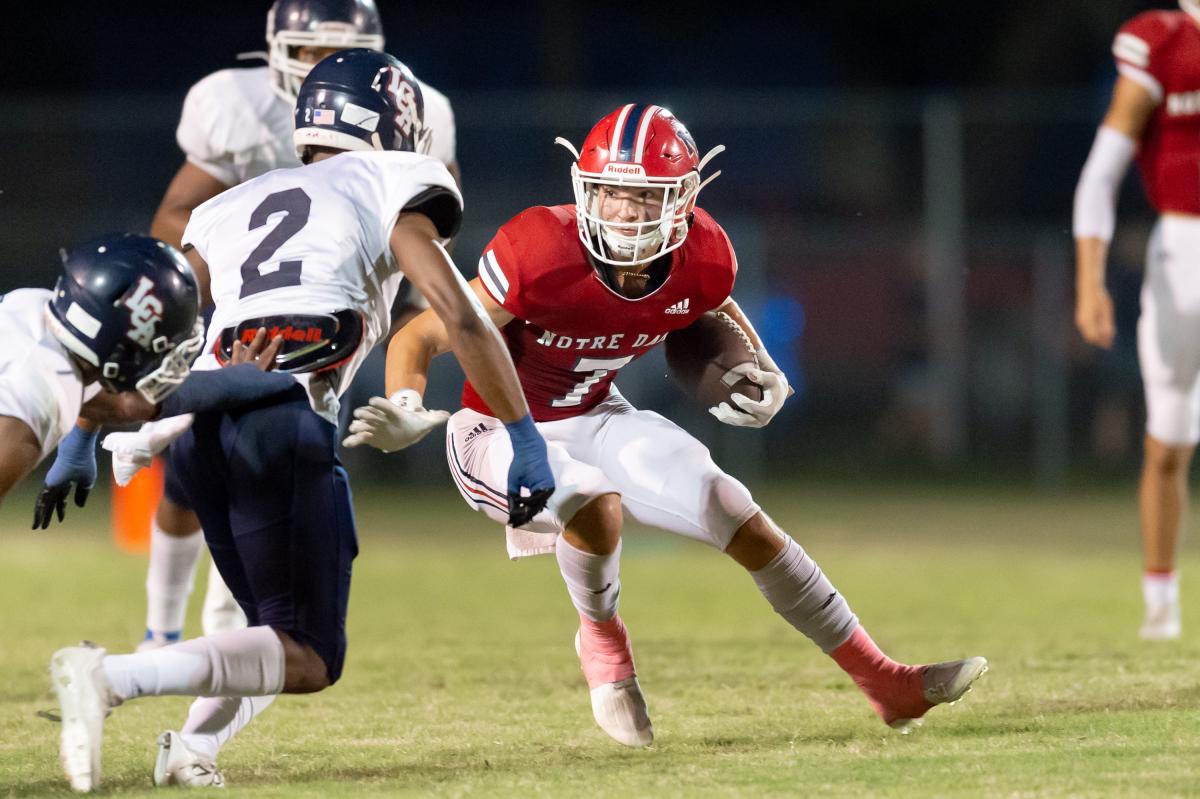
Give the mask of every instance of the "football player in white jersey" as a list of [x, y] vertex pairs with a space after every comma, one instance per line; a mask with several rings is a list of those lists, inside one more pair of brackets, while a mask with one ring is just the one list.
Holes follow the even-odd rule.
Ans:
[[332, 55], [315, 66], [304, 81], [297, 101], [295, 143], [305, 167], [268, 172], [197, 207], [182, 238], [196, 253], [192, 264], [216, 303], [199, 369], [215, 367], [236, 344], [263, 327], [285, 339], [276, 363], [301, 382], [288, 392], [226, 412], [201, 413], [170, 451], [187, 499], [200, 518], [211, 553], [252, 626], [129, 655], [110, 656], [95, 646], [68, 647], [54, 654], [50, 668], [62, 711], [61, 760], [74, 789], [87, 791], [99, 784], [102, 728], [107, 711], [127, 700], [146, 695], [197, 695], [182, 731], [162, 733], [154, 778], [157, 785], [223, 785], [215, 763], [219, 748], [279, 694], [320, 691], [339, 679], [346, 651], [345, 616], [357, 542], [347, 479], [336, 457], [337, 400], [368, 351], [390, 326], [390, 307], [404, 270], [445, 323], [459, 363], [505, 425], [514, 447], [507, 485], [511, 525], [522, 526], [543, 508], [554, 488], [545, 444], [532, 420], [503, 340], [441, 246], [461, 222], [461, 196], [444, 165], [418, 152], [425, 138], [420, 88], [402, 63], [383, 53], [357, 48]]
[[[353, 47], [383, 50], [383, 28], [373, 0], [276, 0], [267, 17], [268, 66], [219, 70], [201, 80], [187, 94], [176, 137], [186, 159], [171, 182], [154, 217], [151, 234], [178, 247], [192, 210], [226, 189], [274, 169], [300, 166], [292, 139], [294, 107], [299, 86], [313, 64], [333, 51]], [[203, 550], [203, 537], [197, 517], [187, 506], [175, 475], [168, 463], [164, 492], [151, 528], [150, 561], [146, 580], [147, 614], [143, 647], [149, 648], [180, 640], [197, 564]], [[110, 434], [103, 445], [113, 450], [118, 482], [126, 481], [188, 426], [186, 417], [145, 426], [140, 432]], [[430, 153], [459, 181], [453, 111], [444, 94], [420, 82]], [[245, 626], [245, 618], [215, 568], [210, 567], [201, 625], [206, 634]]]
[[[95, 477], [95, 431], [100, 423], [139, 421], [210, 407], [223, 391], [228, 399], [230, 382], [248, 379], [243, 370], [224, 370], [181, 389], [202, 342], [202, 325], [198, 318], [198, 289], [194, 272], [176, 249], [150, 237], [126, 234], [105, 236], [63, 255], [64, 273], [53, 290], [18, 289], [0, 297], [0, 397], [0, 499], [57, 446], [61, 452], [53, 467], [64, 479], [42, 489], [35, 507], [34, 528], [45, 528], [55, 512], [62, 521], [68, 495], [74, 487], [76, 505], [83, 506]], [[254, 399], [287, 388], [292, 381], [284, 375], [251, 376], [248, 394], [234, 386], [234, 397]], [[273, 357], [278, 344], [265, 347], [261, 333], [250, 361]], [[90, 432], [71, 425], [81, 415], [93, 422]], [[74, 458], [63, 458], [62, 449], [73, 450]]]

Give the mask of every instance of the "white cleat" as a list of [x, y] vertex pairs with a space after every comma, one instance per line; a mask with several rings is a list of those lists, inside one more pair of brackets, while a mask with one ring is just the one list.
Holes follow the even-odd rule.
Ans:
[[53, 654], [50, 665], [51, 680], [58, 697], [62, 723], [60, 749], [60, 762], [73, 790], [88, 793], [99, 786], [101, 774], [101, 746], [104, 721], [109, 709], [119, 703], [114, 701], [102, 667], [102, 660], [106, 653], [104, 649], [86, 643], [80, 646], [63, 648]]
[[155, 765], [153, 778], [155, 787], [178, 786], [193, 788], [207, 787], [218, 788], [225, 788], [224, 777], [211, 759], [193, 752], [187, 748], [178, 732], [165, 730], [157, 739], [159, 749]]
[[[646, 702], [636, 675], [623, 680], [601, 684], [590, 690], [590, 697], [595, 721], [604, 732], [621, 744], [636, 748], [648, 746], [653, 742], [653, 730]], [[577, 631], [574, 642], [577, 655], [581, 654], [580, 635]]]
[[[988, 670], [989, 664], [984, 657], [973, 657], [966, 659], [942, 662], [926, 666], [922, 673], [922, 693], [925, 701], [931, 706], [956, 704], [972, 688], [974, 683]], [[892, 728], [904, 735], [923, 724], [924, 719], [920, 716], [912, 718], [899, 718], [886, 723]]]
[[612, 738], [623, 745], [635, 748], [649, 746], [653, 741], [653, 730], [645, 699], [636, 676], [619, 682], [603, 684], [590, 691], [593, 714], [598, 726]]
[[1181, 636], [1181, 618], [1180, 607], [1178, 603], [1168, 602], [1148, 607], [1139, 633], [1140, 639], [1149, 641], [1178, 640]]

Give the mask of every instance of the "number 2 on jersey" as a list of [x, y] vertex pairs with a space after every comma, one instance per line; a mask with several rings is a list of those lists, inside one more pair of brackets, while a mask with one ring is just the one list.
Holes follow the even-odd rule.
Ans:
[[610, 373], [619, 369], [634, 359], [633, 355], [620, 358], [608, 359], [580, 358], [572, 370], [578, 372], [591, 372], [584, 380], [577, 384], [573, 388], [566, 396], [552, 400], [551, 407], [569, 407], [580, 405], [588, 391]]
[[294, 188], [268, 195], [252, 213], [248, 230], [254, 230], [266, 224], [270, 216], [279, 213], [285, 214], [278, 223], [251, 253], [241, 267], [243, 284], [238, 299], [261, 292], [282, 287], [300, 285], [301, 281], [302, 262], [298, 260], [280, 262], [276, 270], [264, 274], [260, 270], [261, 265], [270, 259], [278, 249], [305, 226], [309, 218], [311, 199], [301, 188]]

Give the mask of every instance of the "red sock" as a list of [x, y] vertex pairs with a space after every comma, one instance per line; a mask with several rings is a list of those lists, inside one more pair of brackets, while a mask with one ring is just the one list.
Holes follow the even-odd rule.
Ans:
[[923, 667], [905, 665], [892, 660], [883, 653], [863, 628], [858, 626], [847, 641], [829, 654], [854, 681], [864, 693], [877, 713], [888, 725], [898, 719], [919, 718], [933, 706], [924, 698], [922, 679]]
[[580, 615], [580, 646], [581, 666], [590, 689], [602, 684], [621, 681], [634, 676], [635, 670], [627, 629], [618, 615], [604, 622], [597, 622]]

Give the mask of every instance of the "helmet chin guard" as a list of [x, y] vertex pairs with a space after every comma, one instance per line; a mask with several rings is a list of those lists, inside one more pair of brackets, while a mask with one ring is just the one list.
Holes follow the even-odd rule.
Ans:
[[[571, 171], [580, 240], [597, 261], [625, 268], [648, 263], [683, 245], [699, 191], [720, 173], [701, 179], [701, 169], [725, 147], [717, 145], [700, 160], [695, 143], [687, 129], [666, 109], [653, 105], [627, 104], [610, 113], [593, 128], [578, 151], [562, 137], [555, 140], [577, 157]], [[623, 190], [647, 190], [661, 193], [661, 210], [656, 218], [635, 222], [605, 220], [600, 213], [601, 192], [607, 187]]]

